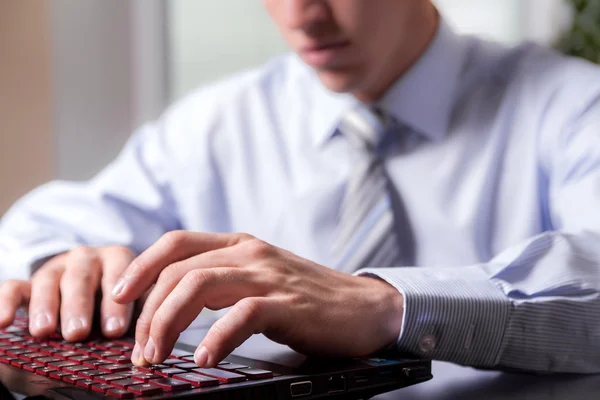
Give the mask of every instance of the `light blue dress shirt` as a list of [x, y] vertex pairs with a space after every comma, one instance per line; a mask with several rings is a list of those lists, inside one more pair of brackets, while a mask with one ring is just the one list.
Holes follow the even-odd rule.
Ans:
[[[384, 162], [399, 199], [395, 208], [403, 258], [403, 265], [378, 265], [358, 272], [377, 275], [395, 286], [405, 296], [405, 316], [397, 351], [474, 366], [545, 371], [600, 372], [600, 68], [530, 44], [510, 50], [478, 39], [456, 35], [443, 23], [428, 51], [387, 93], [381, 105], [407, 127], [387, 148]], [[94, 179], [85, 183], [54, 182], [32, 192], [13, 207], [0, 225], [0, 279], [28, 276], [42, 258], [82, 245], [124, 245], [140, 253], [167, 231], [177, 229], [220, 232], [243, 231], [329, 267], [334, 263], [331, 247], [338, 223], [338, 213], [355, 154], [337, 129], [340, 119], [358, 103], [351, 95], [332, 94], [322, 86], [315, 74], [294, 55], [284, 55], [262, 67], [201, 89], [174, 105], [159, 120], [137, 131], [119, 157]]]

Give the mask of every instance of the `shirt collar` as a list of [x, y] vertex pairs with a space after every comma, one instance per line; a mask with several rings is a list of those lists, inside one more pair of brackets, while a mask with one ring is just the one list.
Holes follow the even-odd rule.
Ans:
[[[455, 93], [466, 54], [465, 42], [441, 17], [437, 33], [426, 51], [419, 59], [387, 92], [379, 104], [386, 111], [390, 113], [401, 123], [433, 140], [442, 139], [446, 134], [455, 98]], [[310, 117], [314, 146], [321, 146], [334, 135], [343, 116], [360, 103], [355, 97], [349, 94], [337, 94], [326, 89], [320, 82], [312, 86], [313, 113]], [[310, 69], [311, 77], [318, 80], [316, 73]]]

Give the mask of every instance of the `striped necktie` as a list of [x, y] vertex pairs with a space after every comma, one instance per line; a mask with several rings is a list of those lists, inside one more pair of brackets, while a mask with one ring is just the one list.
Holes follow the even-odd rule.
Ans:
[[358, 158], [353, 164], [345, 196], [340, 209], [340, 217], [336, 239], [334, 240], [333, 251], [337, 270], [352, 273], [361, 268], [374, 267], [390, 267], [400, 260], [400, 253], [394, 227], [394, 219], [389, 188], [389, 181], [378, 153], [378, 147], [387, 133], [398, 130], [398, 123], [378, 109], [363, 106], [354, 110], [342, 120], [339, 130], [357, 152]]

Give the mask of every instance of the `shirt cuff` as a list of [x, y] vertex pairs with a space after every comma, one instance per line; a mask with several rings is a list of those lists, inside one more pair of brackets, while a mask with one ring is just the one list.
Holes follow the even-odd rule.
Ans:
[[510, 300], [506, 298], [503, 292], [491, 282], [479, 265], [459, 268], [397, 268], [365, 269], [357, 271], [356, 275], [370, 275], [384, 280], [401, 292], [404, 298], [404, 315], [402, 328], [397, 344], [397, 351], [419, 357], [453, 362], [459, 364], [484, 367], [494, 367], [497, 363], [503, 338], [512, 307]]

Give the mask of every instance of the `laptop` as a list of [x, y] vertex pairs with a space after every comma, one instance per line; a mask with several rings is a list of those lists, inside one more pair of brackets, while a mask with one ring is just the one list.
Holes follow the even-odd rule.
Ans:
[[[376, 357], [340, 360], [308, 358], [261, 335], [255, 335], [215, 368], [202, 370], [192, 363], [195, 347], [182, 341], [177, 344], [171, 355], [163, 364], [141, 368], [134, 367], [129, 361], [134, 339], [107, 340], [99, 337], [91, 337], [87, 342], [71, 343], [63, 340], [58, 333], [45, 340], [39, 340], [29, 336], [26, 317], [20, 315], [12, 326], [0, 331], [0, 400], [35, 398], [36, 400], [49, 399], [73, 400], [126, 399], [184, 399], [188, 400], [233, 399], [367, 399], [382, 393], [427, 381], [432, 378], [430, 361], [407, 358], [380, 358]], [[198, 328], [187, 332], [180, 339], [190, 338], [188, 342], [199, 343], [208, 328]]]

